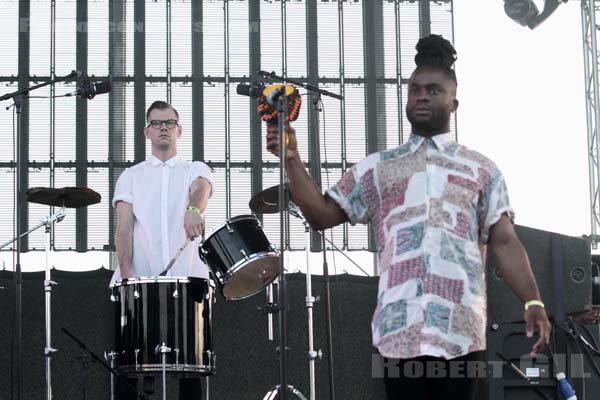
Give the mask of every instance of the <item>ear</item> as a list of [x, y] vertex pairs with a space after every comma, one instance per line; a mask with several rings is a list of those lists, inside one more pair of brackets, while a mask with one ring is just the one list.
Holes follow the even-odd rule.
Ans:
[[453, 107], [452, 112], [456, 112], [456, 109], [457, 111], [459, 105], [459, 101], [455, 98], [453, 101]]
[[147, 126], [146, 125], [143, 129], [144, 134], [147, 139], [149, 139], [149, 132], [150, 128]]

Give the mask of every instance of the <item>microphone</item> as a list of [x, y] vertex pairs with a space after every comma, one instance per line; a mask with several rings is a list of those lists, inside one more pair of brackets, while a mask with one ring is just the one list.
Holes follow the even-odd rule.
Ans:
[[95, 83], [86, 78], [84, 78], [83, 82], [79, 85], [75, 91], [65, 94], [66, 97], [73, 96], [77, 96], [89, 99], [89, 100], [93, 99], [97, 95], [107, 93], [111, 91], [112, 87], [111, 83], [107, 81], [99, 82]]
[[278, 101], [281, 96], [285, 95], [287, 100], [287, 112], [286, 121], [295, 121], [298, 117], [301, 105], [301, 96], [293, 85], [285, 84], [276, 84], [265, 86], [264, 84], [255, 82], [250, 85], [244, 84], [238, 84], [236, 90], [237, 94], [243, 95], [258, 99], [258, 111], [262, 120], [269, 124], [273, 124], [277, 123], [277, 118], [278, 114], [277, 105]]
[[264, 85], [256, 83], [251, 84], [253, 85], [242, 84], [238, 84], [236, 90], [237, 94], [242, 95], [248, 96], [252, 98], [257, 98], [261, 96], [264, 90]]

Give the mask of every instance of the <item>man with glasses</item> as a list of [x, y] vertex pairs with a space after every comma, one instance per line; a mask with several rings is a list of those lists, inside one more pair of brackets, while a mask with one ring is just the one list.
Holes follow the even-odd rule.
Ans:
[[[177, 156], [177, 142], [182, 133], [178, 112], [168, 103], [156, 100], [149, 108], [146, 115], [148, 122], [143, 132], [151, 144], [152, 157], [125, 170], [118, 179], [112, 204], [117, 209], [116, 249], [119, 267], [113, 276], [112, 283], [125, 278], [159, 276], [188, 238], [190, 241], [166, 275], [173, 276], [198, 277], [208, 279], [208, 270], [197, 254], [198, 243], [202, 238], [204, 230], [204, 212], [215, 187], [209, 168], [205, 163], [185, 161]], [[180, 399], [199, 398], [199, 380], [182, 379], [180, 383]]]

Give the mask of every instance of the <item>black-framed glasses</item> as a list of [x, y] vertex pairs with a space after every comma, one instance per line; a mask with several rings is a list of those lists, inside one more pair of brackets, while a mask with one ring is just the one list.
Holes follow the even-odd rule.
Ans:
[[178, 121], [174, 119], [169, 119], [167, 120], [153, 120], [149, 121], [148, 125], [151, 126], [156, 129], [160, 129], [164, 123], [168, 129], [172, 129], [178, 125]]

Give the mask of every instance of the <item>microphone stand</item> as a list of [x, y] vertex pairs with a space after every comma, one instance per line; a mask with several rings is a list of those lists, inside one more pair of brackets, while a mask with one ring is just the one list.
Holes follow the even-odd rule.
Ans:
[[[320, 152], [320, 142], [319, 131], [320, 127], [319, 118], [319, 104], [322, 94], [343, 101], [343, 97], [339, 95], [308, 84], [278, 76], [273, 72], [266, 72], [259, 69], [258, 74], [265, 78], [269, 78], [275, 81], [290, 83], [302, 87], [308, 91], [316, 94], [317, 96], [312, 105], [314, 107], [315, 123], [314, 151], [316, 164], [321, 167]], [[325, 235], [323, 231], [322, 236], [323, 272], [325, 279], [326, 326], [328, 349], [328, 364], [329, 386], [329, 396], [330, 400], [335, 400], [334, 372], [333, 365], [333, 346], [331, 320], [330, 280], [326, 256]], [[283, 195], [283, 182], [280, 182], [279, 204], [280, 210], [280, 215], [283, 215], [284, 200]], [[285, 153], [280, 149], [280, 160], [284, 160], [281, 155]], [[279, 143], [285, 143], [282, 139], [281, 132]], [[281, 126], [281, 117], [279, 120]], [[279, 146], [284, 148], [286, 146]]]
[[17, 400], [21, 400], [22, 390], [22, 344], [23, 338], [22, 293], [22, 274], [20, 261], [21, 247], [21, 202], [23, 195], [21, 173], [22, 168], [27, 168], [28, 160], [20, 160], [21, 149], [22, 119], [23, 98], [27, 96], [30, 91], [59, 82], [70, 80], [78, 75], [77, 71], [72, 71], [69, 75], [51, 80], [37, 85], [0, 96], [0, 101], [12, 99], [15, 107], [15, 111], [17, 115], [16, 122], [16, 149], [15, 162], [16, 184], [16, 261], [14, 269], [15, 295], [15, 307], [17, 335], [16, 356], [17, 382], [16, 386], [17, 390]]
[[286, 179], [286, 134], [285, 129], [287, 113], [287, 98], [285, 94], [285, 87], [282, 86], [276, 95], [277, 101], [279, 149], [280, 169], [278, 199], [280, 222], [280, 247], [279, 270], [278, 300], [280, 343], [279, 347], [280, 355], [280, 396], [281, 400], [287, 400], [287, 340], [287, 308], [286, 285], [284, 260], [284, 256], [286, 244], [286, 217], [285, 213], [287, 204], [284, 184]]

